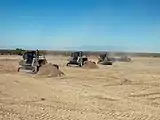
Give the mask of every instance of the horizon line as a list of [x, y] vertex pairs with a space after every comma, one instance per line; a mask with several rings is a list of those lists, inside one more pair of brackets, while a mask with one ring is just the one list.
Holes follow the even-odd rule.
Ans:
[[[126, 53], [137, 54], [135, 53], [142, 54], [160, 54], [160, 52], [148, 52], [134, 51], [120, 51], [116, 50], [118, 51], [104, 50], [76, 50], [72, 49], [68, 50], [67, 48], [67, 50], [63, 49], [37, 49], [42, 51], [57, 52], [69, 52], [76, 51], [91, 52], [103, 52], [118, 53]], [[0, 52], [2, 50], [15, 50], [18, 48], [9, 48], [11, 49], [5, 48], [0, 48]], [[30, 50], [38, 50], [36, 49], [27, 49], [19, 48], [17, 49]]]

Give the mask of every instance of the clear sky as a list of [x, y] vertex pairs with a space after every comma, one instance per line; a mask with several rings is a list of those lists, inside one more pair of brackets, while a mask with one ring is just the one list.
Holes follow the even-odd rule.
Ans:
[[0, 47], [15, 48], [17, 47], [38, 49], [62, 49], [67, 48], [73, 49], [98, 50], [112, 50], [135, 51], [160, 52], [160, 9], [160, 0], [1, 0], [0, 3]]

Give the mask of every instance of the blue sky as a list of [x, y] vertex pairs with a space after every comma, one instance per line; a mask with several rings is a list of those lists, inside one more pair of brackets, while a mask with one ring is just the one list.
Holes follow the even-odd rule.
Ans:
[[1, 0], [0, 3], [0, 46], [2, 48], [13, 48], [20, 47], [24, 48], [41, 49], [72, 49], [95, 50], [135, 51], [154, 52], [160, 52], [160, 39], [160, 1], [158, 0]]

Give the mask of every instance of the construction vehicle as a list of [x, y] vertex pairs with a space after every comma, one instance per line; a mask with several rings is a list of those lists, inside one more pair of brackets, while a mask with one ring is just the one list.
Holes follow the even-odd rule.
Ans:
[[44, 55], [40, 55], [38, 50], [34, 51], [25, 51], [23, 55], [22, 56], [23, 59], [19, 62], [19, 65], [18, 72], [24, 71], [25, 72], [33, 73], [37, 73], [39, 69], [41, 66], [46, 64], [47, 62], [47, 61]]
[[99, 55], [98, 61], [97, 64], [108, 65], [113, 65], [111, 64], [115, 61], [114, 60], [113, 58], [109, 58], [108, 55], [108, 53], [103, 54]]
[[69, 61], [66, 66], [75, 65], [80, 66], [78, 67], [82, 67], [84, 65], [85, 61], [88, 61], [88, 58], [84, 55], [82, 51], [77, 51], [79, 52], [75, 52], [71, 53], [69, 60]]

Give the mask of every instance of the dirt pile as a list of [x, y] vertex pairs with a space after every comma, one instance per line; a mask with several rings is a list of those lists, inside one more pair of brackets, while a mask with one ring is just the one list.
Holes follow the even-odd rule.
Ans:
[[90, 61], [86, 61], [83, 66], [83, 68], [91, 69], [95, 69], [99, 68], [96, 64], [95, 62]]
[[50, 64], [46, 64], [41, 67], [40, 68], [37, 74], [38, 75], [44, 76], [47, 77], [56, 77], [64, 75], [65, 74], [61, 71], [60, 71], [58, 67], [54, 64], [48, 63]]

